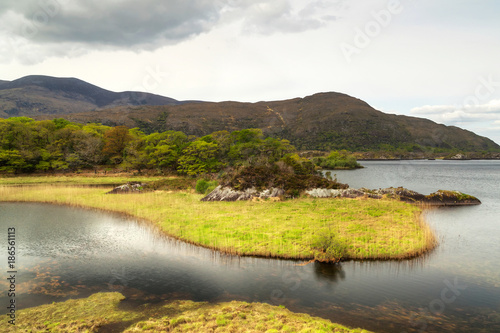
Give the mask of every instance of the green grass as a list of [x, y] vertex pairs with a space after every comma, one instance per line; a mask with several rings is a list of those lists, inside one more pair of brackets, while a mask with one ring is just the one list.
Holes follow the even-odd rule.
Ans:
[[294, 313], [282, 307], [278, 307], [260, 303], [232, 302], [213, 304], [204, 302], [182, 301], [167, 302], [159, 304], [146, 304], [138, 308], [130, 309], [126, 306], [119, 306], [124, 296], [118, 293], [98, 293], [84, 299], [72, 300], [20, 310], [17, 313], [16, 327], [8, 325], [6, 316], [0, 320], [0, 326], [3, 332], [97, 332], [101, 331], [106, 332], [335, 332], [360, 333], [369, 331], [358, 329], [351, 329], [331, 322], [331, 321], [303, 314]]
[[123, 175], [117, 176], [113, 175], [89, 176], [81, 175], [83, 176], [73, 175], [53, 175], [31, 176], [12, 177], [3, 175], [4, 176], [0, 176], [0, 185], [33, 185], [37, 184], [68, 185], [109, 185], [122, 184], [133, 181], [138, 182], [148, 182], [163, 179], [165, 177], [149, 177], [143, 176]]
[[216, 202], [201, 202], [202, 195], [193, 193], [174, 191], [157, 191], [138, 194], [116, 195], [106, 195], [108, 189], [81, 187], [40, 185], [16, 187], [8, 186], [0, 186], [0, 198], [4, 201], [27, 201], [48, 202], [95, 208], [124, 213], [148, 220], [159, 226], [166, 234], [185, 241], [231, 254], [298, 259], [313, 259], [315, 255], [314, 243], [318, 236], [334, 233], [336, 241], [341, 243], [345, 249], [344, 259], [397, 259], [413, 257], [423, 253], [434, 247], [436, 243], [433, 234], [426, 224], [421, 221], [421, 209], [399, 201], [389, 200], [318, 199], [304, 198], [279, 202], [270, 201]]

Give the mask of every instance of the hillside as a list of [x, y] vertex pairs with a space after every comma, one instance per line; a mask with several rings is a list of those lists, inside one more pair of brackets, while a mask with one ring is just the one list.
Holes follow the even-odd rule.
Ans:
[[126, 105], [170, 105], [179, 104], [180, 102], [170, 98], [152, 94], [139, 92], [112, 92], [75, 78], [57, 78], [45, 76], [28, 76], [12, 81], [0, 81], [0, 117], [21, 116], [35, 116], [47, 114], [54, 114], [61, 115]]
[[74, 78], [56, 78], [44, 76], [29, 76], [13, 81], [0, 81], [0, 117], [25, 116], [40, 119], [64, 118], [81, 123], [96, 122], [111, 126], [122, 125], [141, 128], [146, 134], [156, 131], [175, 130], [194, 135], [201, 136], [220, 130], [234, 131], [249, 128], [260, 128], [268, 135], [290, 140], [299, 150], [321, 150], [344, 149], [355, 151], [400, 149], [411, 151], [430, 148], [450, 151], [457, 150], [471, 152], [489, 151], [500, 152], [500, 147], [489, 139], [459, 128], [441, 125], [426, 119], [384, 113], [376, 110], [362, 100], [344, 94], [332, 92], [320, 93], [308, 97], [277, 101], [251, 103], [229, 102], [183, 102], [170, 98], [146, 93], [132, 92], [115, 93]]
[[[500, 147], [491, 140], [462, 129], [438, 124], [426, 119], [397, 115], [386, 114], [376, 110], [361, 100], [339, 93], [320, 93], [311, 96], [281, 101], [250, 103], [228, 102], [212, 103], [208, 102], [198, 103], [190, 103], [172, 106], [153, 106], [121, 107], [64, 116], [69, 120], [82, 123], [99, 122], [108, 125], [125, 125], [129, 127], [138, 127], [147, 132], [162, 130], [177, 130], [189, 134], [200, 136], [220, 130], [232, 131], [247, 128], [260, 128], [268, 135], [290, 140], [298, 149], [305, 150], [315, 149], [319, 150], [346, 149], [356, 151], [384, 149], [388, 146], [410, 149], [416, 144], [424, 147], [441, 148], [446, 150], [455, 149], [465, 151], [500, 151]], [[55, 118], [45, 116], [37, 118]]]

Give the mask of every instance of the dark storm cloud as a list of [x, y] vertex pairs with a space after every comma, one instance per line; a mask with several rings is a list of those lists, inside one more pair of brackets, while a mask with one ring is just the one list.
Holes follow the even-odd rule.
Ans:
[[241, 22], [241, 31], [266, 36], [277, 32], [286, 33], [295, 33], [322, 27], [336, 17], [325, 13], [330, 13], [344, 0], [316, 0], [292, 5], [293, 0], [22, 0], [0, 0], [0, 62], [7, 63], [15, 59], [24, 64], [35, 64], [49, 57], [76, 57], [93, 50], [130, 50], [138, 52], [144, 50], [155, 50], [166, 45], [172, 45], [211, 30], [218, 25]]
[[136, 46], [153, 47], [157, 45], [179, 41], [201, 33], [210, 29], [219, 20], [219, 12], [224, 1], [193, 0], [114, 0], [110, 1], [94, 0], [77, 0], [73, 1], [53, 0], [44, 0], [40, 1], [25, 1], [21, 4], [12, 2], [10, 7], [3, 5], [0, 10], [13, 21], [10, 25], [10, 32], [37, 43], [77, 43], [124, 47]]
[[289, 0], [258, 1], [242, 0], [86, 0], [24, 0], [22, 1], [2, 1], [0, 5], [0, 26], [12, 36], [17, 36], [38, 44], [55, 43], [77, 43], [96, 46], [152, 48], [160, 47], [166, 43], [174, 43], [210, 30], [218, 23], [222, 15], [230, 16], [234, 19], [244, 21], [243, 30], [265, 34], [276, 32], [299, 32], [320, 27], [333, 18], [322, 14], [327, 8], [337, 5], [339, 1], [310, 1], [295, 11]]

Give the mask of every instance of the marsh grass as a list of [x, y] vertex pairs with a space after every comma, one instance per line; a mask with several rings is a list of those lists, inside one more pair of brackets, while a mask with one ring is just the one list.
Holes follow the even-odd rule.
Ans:
[[165, 192], [159, 191], [139, 194], [113, 195], [104, 194], [111, 189], [68, 186], [37, 185], [16, 187], [0, 186], [0, 201], [29, 201], [65, 204], [82, 207], [89, 207], [127, 214], [148, 220], [159, 226], [168, 235], [184, 241], [231, 254], [296, 259], [313, 259], [315, 255], [314, 243], [318, 236], [325, 233], [336, 234], [335, 239], [345, 245], [344, 259], [403, 259], [417, 256], [435, 247], [436, 241], [433, 233], [421, 217], [421, 209], [406, 203], [386, 199], [382, 200], [320, 199], [304, 198], [278, 202], [271, 201], [211, 202], [201, 202], [202, 195], [185, 192]]
[[[133, 181], [136, 182], [146, 182], [155, 181], [167, 178], [165, 177], [151, 177], [128, 175], [103, 175], [96, 177], [97, 176], [87, 175], [44, 175], [40, 176], [28, 176], [12, 177], [0, 176], [0, 185], [28, 185], [47, 184], [54, 185], [58, 184], [63, 185], [109, 185], [122, 184]], [[169, 179], [178, 177], [168, 177]]]
[[125, 297], [119, 293], [98, 293], [84, 299], [72, 300], [17, 311], [17, 323], [15, 327], [7, 324], [7, 317], [0, 319], [0, 327], [3, 332], [187, 332], [334, 332], [356, 333], [369, 332], [361, 329], [351, 329], [332, 322], [328, 320], [291, 312], [283, 307], [278, 307], [262, 303], [230, 302], [214, 304], [204, 302], [182, 301], [177, 301], [143, 305], [138, 308], [130, 309], [119, 304]]

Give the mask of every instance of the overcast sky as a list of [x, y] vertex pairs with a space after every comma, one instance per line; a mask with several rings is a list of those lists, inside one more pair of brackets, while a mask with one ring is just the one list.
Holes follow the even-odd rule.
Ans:
[[181, 100], [192, 99], [212, 101], [234, 100], [251, 102], [294, 98], [327, 91], [342, 92], [364, 100], [381, 111], [428, 118], [441, 123], [462, 127], [500, 142], [500, 2], [492, 0], [402, 0], [398, 1], [290, 0], [258, 1], [244, 0], [4, 0], [0, 4], [0, 80], [11, 80], [34, 74], [78, 78], [112, 91], [140, 90], [158, 94]]

